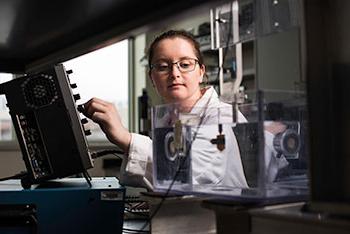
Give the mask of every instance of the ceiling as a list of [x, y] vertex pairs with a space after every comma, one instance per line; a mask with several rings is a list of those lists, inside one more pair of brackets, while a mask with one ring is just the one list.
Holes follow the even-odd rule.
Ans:
[[0, 72], [24, 72], [36, 69], [41, 66], [54, 64], [75, 57], [116, 41], [144, 32], [158, 25], [164, 24], [183, 14], [189, 14], [196, 9], [207, 9], [224, 1], [212, 0], [179, 0], [173, 1], [151, 0], [74, 0], [70, 1], [54, 0], [35, 0], [31, 1], [19, 0], [0, 0]]

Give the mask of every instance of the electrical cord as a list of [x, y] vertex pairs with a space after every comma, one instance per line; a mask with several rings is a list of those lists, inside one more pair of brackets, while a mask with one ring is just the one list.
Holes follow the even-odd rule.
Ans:
[[92, 159], [96, 159], [107, 155], [111, 155], [111, 154], [116, 156], [121, 159], [123, 158], [119, 155], [122, 154], [126, 153], [125, 152], [120, 150], [100, 150], [102, 151], [97, 151], [92, 153], [91, 155]]
[[[91, 153], [91, 157], [92, 159], [96, 159], [107, 155], [113, 155], [119, 158], [119, 159], [123, 159], [124, 158], [119, 155], [121, 154], [125, 154], [125, 152], [120, 150], [114, 150], [110, 149], [108, 150], [104, 150], [93, 152]], [[119, 179], [118, 176], [117, 178]]]
[[82, 172], [83, 177], [85, 178], [90, 188], [92, 187], [91, 179], [92, 181], [92, 179], [87, 170], [86, 170]]
[[21, 172], [17, 174], [7, 177], [0, 178], [0, 181], [4, 181], [12, 179], [21, 179], [28, 175], [29, 174], [25, 171]]

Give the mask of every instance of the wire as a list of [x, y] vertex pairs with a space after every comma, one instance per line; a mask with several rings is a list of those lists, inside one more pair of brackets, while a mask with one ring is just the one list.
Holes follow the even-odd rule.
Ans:
[[[96, 159], [107, 155], [113, 155], [119, 158], [119, 159], [123, 160], [123, 157], [120, 156], [120, 154], [125, 154], [125, 152], [120, 150], [117, 150], [113, 149], [115, 150], [109, 149], [111, 150], [104, 150], [93, 152], [91, 153], [91, 157], [92, 159]], [[116, 177], [119, 181], [120, 179], [121, 178]]]
[[120, 159], [122, 159], [124, 158], [119, 155], [120, 154], [115, 153], [113, 154], [111, 155], [113, 155]]
[[87, 170], [84, 170], [86, 171], [82, 171], [84, 172], [82, 173], [84, 178], [85, 178], [90, 188], [92, 187], [91, 181], [92, 179]]
[[112, 155], [111, 154], [116, 156], [122, 159], [122, 157], [120, 157], [120, 154], [124, 154], [126, 152], [119, 150], [100, 150], [102, 151], [97, 151], [92, 153], [91, 155], [92, 159], [94, 159], [108, 155]]
[[20, 179], [28, 175], [28, 173], [26, 172], [21, 172], [19, 173], [8, 177], [0, 178], [0, 181], [4, 181], [12, 179]]

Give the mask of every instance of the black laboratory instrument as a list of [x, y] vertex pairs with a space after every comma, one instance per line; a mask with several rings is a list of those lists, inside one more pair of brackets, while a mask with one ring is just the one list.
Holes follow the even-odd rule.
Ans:
[[93, 163], [88, 148], [86, 137], [91, 131], [85, 130], [80, 119], [75, 101], [81, 98], [78, 94], [73, 94], [71, 89], [77, 86], [74, 84], [70, 84], [68, 74], [63, 65], [58, 65], [40, 72], [26, 75], [0, 85], [1, 94], [6, 94], [7, 103], [17, 137], [20, 146], [27, 171], [26, 176], [21, 179], [23, 188], [28, 188], [33, 184], [40, 183], [47, 180], [66, 177], [77, 174], [82, 173], [90, 184], [86, 170], [93, 167]]

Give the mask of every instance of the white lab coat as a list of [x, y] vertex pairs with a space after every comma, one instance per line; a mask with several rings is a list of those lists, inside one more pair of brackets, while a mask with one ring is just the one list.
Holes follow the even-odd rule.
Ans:
[[[201, 115], [204, 107], [205, 113], [201, 126], [206, 126], [199, 129], [192, 146], [192, 168], [193, 184], [212, 184], [217, 185], [243, 188], [247, 188], [248, 186], [244, 173], [238, 145], [232, 128], [228, 126], [224, 126], [223, 131], [226, 143], [223, 151], [218, 150], [216, 145], [209, 141], [217, 136], [218, 132], [218, 113], [220, 116], [220, 123], [232, 123], [232, 106], [220, 100], [214, 88], [210, 86], [195, 105], [190, 114], [194, 114]], [[152, 140], [148, 137], [138, 134], [132, 133], [131, 142], [129, 152], [123, 160], [121, 171], [120, 183], [127, 185], [141, 187], [146, 187], [152, 189], [152, 171], [153, 167], [152, 154]], [[238, 123], [247, 122], [244, 116], [239, 112], [237, 118]], [[270, 146], [271, 149], [267, 149], [266, 155], [273, 156], [273, 150]], [[271, 160], [264, 160], [270, 164]], [[220, 108], [220, 113], [217, 112]]]

